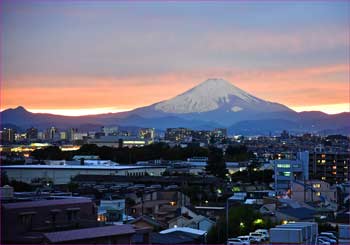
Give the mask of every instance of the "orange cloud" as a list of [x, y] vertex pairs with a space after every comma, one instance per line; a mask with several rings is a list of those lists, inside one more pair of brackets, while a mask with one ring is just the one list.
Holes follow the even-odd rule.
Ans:
[[[221, 77], [252, 94], [260, 98], [281, 103], [294, 108], [304, 108], [321, 105], [344, 104], [349, 102], [349, 88], [348, 82], [349, 66], [344, 64], [327, 66], [313, 67], [298, 69], [274, 70], [252, 70], [222, 69], [142, 76], [116, 77], [66, 77], [32, 76], [10, 78], [3, 83], [1, 101], [1, 109], [22, 105], [32, 110], [55, 109], [84, 109], [93, 108], [100, 111], [104, 108], [113, 108], [112, 111], [130, 109], [147, 105], [163, 100], [168, 99], [181, 93], [210, 77]], [[27, 86], [18, 86], [26, 81]], [[335, 107], [340, 110], [345, 107]]]

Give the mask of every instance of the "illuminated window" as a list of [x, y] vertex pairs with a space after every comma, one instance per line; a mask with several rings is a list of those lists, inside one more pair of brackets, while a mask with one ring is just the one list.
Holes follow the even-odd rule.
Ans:
[[335, 175], [336, 175], [336, 171], [333, 171], [332, 174]]
[[322, 180], [326, 180], [326, 177], [321, 177]]
[[326, 160], [322, 160], [321, 163], [321, 164], [325, 164], [326, 162]]
[[286, 176], [287, 177], [291, 176], [291, 172], [282, 172], [282, 176]]
[[290, 164], [277, 164], [277, 168], [290, 168]]
[[317, 184], [313, 184], [313, 188], [320, 188], [320, 184], [318, 182]]
[[316, 195], [319, 196], [320, 196], [320, 192], [317, 192]]
[[333, 166], [332, 169], [335, 170], [337, 169], [337, 166]]
[[324, 154], [323, 153], [321, 157], [324, 158], [327, 156]]
[[320, 163], [321, 161], [322, 160], [317, 160], [317, 163]]

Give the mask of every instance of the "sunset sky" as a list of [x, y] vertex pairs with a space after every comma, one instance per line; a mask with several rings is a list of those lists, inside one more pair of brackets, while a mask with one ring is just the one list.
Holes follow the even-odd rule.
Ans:
[[91, 114], [127, 110], [165, 100], [185, 91], [209, 78], [222, 78], [259, 98], [284, 104], [296, 110], [319, 110], [329, 113], [349, 111], [349, 45], [350, 1], [320, 1], [256, 2], [252, 1], [220, 2], [195, 1], [190, 3], [171, 1], [167, 2], [67, 1], [1, 1], [1, 110], [21, 105], [34, 112], [47, 112], [69, 115]]

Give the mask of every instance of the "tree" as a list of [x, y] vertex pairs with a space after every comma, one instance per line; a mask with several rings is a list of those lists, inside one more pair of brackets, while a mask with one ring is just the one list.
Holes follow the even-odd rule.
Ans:
[[50, 146], [42, 149], [38, 149], [32, 152], [31, 155], [33, 157], [37, 160], [58, 160], [65, 159], [65, 155], [64, 154], [59, 147], [55, 146]]
[[208, 172], [217, 177], [224, 178], [227, 173], [226, 164], [223, 157], [223, 153], [221, 149], [214, 147], [209, 147], [208, 162], [206, 169]]
[[231, 145], [226, 149], [225, 156], [226, 160], [229, 161], [246, 161], [250, 160], [253, 155], [252, 153], [248, 151], [247, 147], [244, 145], [234, 145], [236, 146]]
[[[268, 216], [264, 218], [258, 211], [256, 211], [253, 207], [245, 205], [235, 206], [229, 209], [228, 226], [228, 238], [243, 235], [250, 234], [248, 233], [257, 230], [255, 229], [263, 228], [268, 229], [275, 226], [275, 225]], [[226, 233], [226, 215], [220, 217], [216, 224], [208, 233], [207, 240], [208, 244], [213, 243], [222, 243], [227, 240]]]
[[9, 179], [7, 174], [6, 171], [1, 171], [1, 186], [8, 185], [9, 183]]
[[79, 186], [80, 185], [74, 182], [70, 181], [71, 182], [67, 183], [67, 188], [69, 192], [74, 192], [78, 190]]

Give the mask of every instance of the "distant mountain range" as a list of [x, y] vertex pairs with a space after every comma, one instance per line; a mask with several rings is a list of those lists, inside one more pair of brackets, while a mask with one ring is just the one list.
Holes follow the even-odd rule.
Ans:
[[285, 129], [292, 132], [336, 133], [345, 134], [350, 134], [350, 113], [343, 113], [331, 115], [316, 111], [298, 113], [281, 104], [262, 100], [240, 89], [229, 82], [221, 79], [208, 79], [197, 86], [171, 99], [125, 112], [73, 117], [39, 113], [31, 113], [21, 106], [14, 109], [8, 109], [0, 113], [2, 126], [10, 125], [25, 129], [32, 126], [43, 129], [53, 126], [60, 128], [66, 128], [75, 127], [87, 129], [94, 129], [104, 125], [113, 125], [137, 127], [152, 127], [161, 130], [172, 127], [184, 127], [196, 129], [211, 129], [219, 127], [228, 128], [230, 133], [248, 135], [261, 135], [272, 133], [277, 133]]

